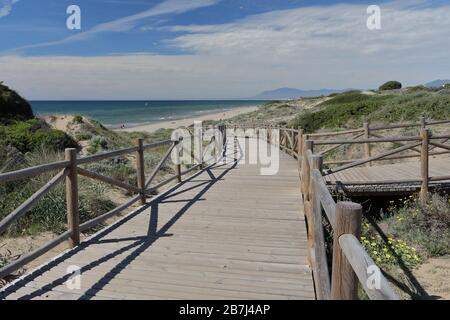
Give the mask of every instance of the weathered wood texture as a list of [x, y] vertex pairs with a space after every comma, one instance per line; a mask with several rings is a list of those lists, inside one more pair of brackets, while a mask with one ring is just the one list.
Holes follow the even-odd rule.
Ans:
[[70, 148], [72, 149], [66, 149], [65, 154], [65, 159], [71, 163], [68, 168], [69, 172], [66, 178], [66, 197], [67, 217], [67, 221], [68, 229], [71, 233], [69, 241], [69, 246], [73, 248], [80, 243], [79, 219], [78, 202], [78, 185], [77, 162], [77, 153], [76, 149]]
[[339, 239], [343, 234], [350, 234], [359, 239], [361, 230], [362, 210], [361, 205], [350, 202], [339, 202], [336, 207], [336, 224], [334, 228], [333, 253], [332, 268], [331, 298], [335, 300], [357, 300], [357, 277], [352, 266], [347, 259], [340, 246]]
[[[421, 162], [416, 160], [414, 161], [406, 161], [401, 163], [382, 165], [378, 165], [371, 167], [357, 167], [331, 174], [325, 177], [327, 181], [332, 187], [339, 190], [343, 189], [351, 193], [359, 193], [368, 195], [377, 194], [389, 194], [415, 192], [421, 189]], [[429, 159], [429, 166], [430, 188], [437, 187], [435, 188], [446, 189], [450, 188], [450, 179], [444, 179], [436, 182], [432, 177], [440, 177], [447, 178], [450, 171], [450, 156], [444, 155], [438, 157]]]
[[[213, 165], [154, 199], [149, 199], [147, 206], [127, 216], [82, 243], [77, 248], [70, 250], [0, 291], [0, 298], [13, 299], [244, 299], [315, 299], [311, 272], [307, 263], [306, 232], [299, 189], [297, 161], [285, 154], [280, 154], [280, 170], [275, 176], [260, 175], [260, 166], [247, 164], [239, 158], [235, 164], [231, 141], [228, 146], [226, 162]], [[77, 266], [81, 268], [81, 289], [70, 289], [66, 286], [68, 266]]]
[[[360, 283], [364, 290], [372, 300], [399, 300], [398, 296], [384, 276], [382, 275], [380, 270], [355, 236], [350, 234], [343, 234], [339, 239], [339, 244], [342, 250], [342, 251], [358, 278]], [[371, 281], [370, 276], [374, 274], [374, 272], [380, 272], [379, 280], [380, 278], [379, 286]], [[369, 282], [372, 286], [368, 286]]]

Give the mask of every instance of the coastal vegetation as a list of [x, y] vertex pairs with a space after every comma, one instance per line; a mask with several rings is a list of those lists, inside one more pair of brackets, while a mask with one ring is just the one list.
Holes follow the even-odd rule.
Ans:
[[[205, 124], [250, 125], [277, 125], [303, 128], [308, 133], [357, 128], [365, 122], [376, 124], [419, 120], [421, 116], [434, 120], [448, 119], [450, 114], [450, 88], [438, 88], [430, 89], [423, 86], [400, 89], [399, 85], [387, 82], [377, 91], [353, 91], [322, 97], [306, 98], [294, 100], [268, 102], [255, 111], [220, 121], [210, 121]], [[394, 200], [386, 204], [381, 212], [374, 214], [369, 209], [365, 214], [361, 243], [391, 281], [399, 288], [404, 298], [423, 298], [428, 295], [415, 278], [414, 274], [431, 259], [448, 259], [450, 250], [450, 205], [449, 194], [435, 193], [423, 204], [415, 196]], [[173, 130], [161, 129], [153, 133], [115, 131], [107, 128], [99, 122], [81, 115], [67, 116], [50, 116], [43, 119], [36, 118], [28, 102], [6, 86], [0, 84], [0, 173], [64, 159], [63, 149], [70, 147], [76, 148], [82, 156], [131, 146], [141, 137], [148, 143], [169, 139]], [[47, 232], [57, 234], [66, 229], [66, 210], [64, 185], [60, 184], [34, 207], [31, 211], [10, 227], [5, 237], [16, 237], [31, 236]], [[86, 221], [113, 208], [129, 194], [100, 182], [80, 177], [80, 220]], [[47, 173], [32, 179], [0, 185], [0, 220], [24, 201], [50, 179], [54, 173]], [[135, 157], [131, 155], [119, 157], [84, 166], [89, 170], [131, 184], [136, 185]], [[148, 171], [157, 165], [168, 148], [162, 147], [145, 154], [145, 165]], [[330, 152], [331, 159], [360, 156], [356, 146]], [[0, 253], [0, 266], [15, 258], [14, 254]], [[174, 172], [170, 163], [163, 168], [160, 179]], [[402, 135], [418, 134], [417, 129], [399, 129]]]
[[[169, 139], [173, 130], [163, 128], [153, 133], [137, 132], [118, 132], [108, 129], [99, 122], [80, 115], [70, 116], [55, 115], [42, 118], [35, 117], [28, 102], [6, 86], [1, 85], [0, 102], [0, 173], [12, 171], [47, 163], [64, 160], [64, 148], [76, 148], [80, 156], [128, 147], [134, 144], [137, 138], [144, 138], [144, 144]], [[66, 201], [64, 183], [60, 183], [44, 197], [29, 211], [9, 228], [0, 238], [0, 266], [17, 258], [28, 249], [21, 247], [11, 251], [4, 244], [6, 239], [16, 239], [20, 242], [22, 238], [26, 239], [44, 235], [50, 237], [67, 230]], [[79, 213], [81, 222], [89, 220], [114, 208], [130, 196], [128, 192], [94, 180], [79, 176]], [[0, 184], [0, 221], [20, 205], [50, 180], [57, 172], [49, 172], [32, 178]], [[136, 185], [135, 155], [126, 155], [82, 166], [86, 169], [131, 184]], [[158, 164], [167, 150], [167, 146], [163, 146], [144, 153], [145, 167], [148, 173]], [[166, 163], [154, 181], [161, 181], [174, 172], [170, 162]]]
[[388, 81], [379, 87], [379, 89], [380, 91], [389, 90], [401, 89], [402, 88], [402, 84], [400, 82], [396, 81]]
[[378, 123], [387, 123], [407, 121], [417, 121], [422, 115], [428, 119], [438, 120], [448, 118], [450, 114], [450, 95], [444, 90], [440, 91], [408, 89], [398, 93], [386, 93], [368, 94], [360, 92], [350, 92], [337, 95], [319, 105], [316, 109], [310, 110], [304, 114], [299, 115], [289, 123], [291, 126], [304, 128], [307, 133], [311, 133], [321, 129], [336, 129], [362, 127], [363, 122]]
[[[405, 299], [429, 299], [430, 295], [421, 283], [430, 282], [434, 292], [439, 292], [445, 297], [449, 297], [450, 293], [445, 286], [434, 278], [445, 278], [445, 274], [450, 266], [449, 260], [450, 246], [450, 202], [449, 195], [445, 193], [433, 193], [425, 203], [421, 203], [416, 196], [396, 199], [382, 205], [383, 209], [375, 213], [365, 204], [366, 209], [361, 241], [366, 250]], [[429, 120], [439, 120], [450, 119], [450, 90], [444, 87], [432, 88], [420, 86], [401, 89], [401, 84], [389, 82], [380, 87], [379, 91], [353, 91], [333, 94], [329, 96], [285, 101], [274, 101], [261, 106], [258, 111], [238, 116], [224, 121], [229, 125], [257, 126], [261, 124], [269, 124], [304, 129], [306, 133], [310, 133], [360, 128], [366, 121], [372, 125], [389, 123], [419, 121], [421, 116]], [[328, 153], [328, 160], [361, 158], [363, 150], [355, 145], [341, 148]], [[401, 128], [396, 131], [400, 135], [419, 135], [418, 128]], [[433, 133], [448, 132], [448, 125], [433, 126]], [[430, 264], [438, 265], [433, 275], [421, 270], [428, 270]], [[380, 148], [396, 148], [396, 144], [389, 145], [383, 144]], [[362, 290], [359, 297], [366, 298]], [[373, 152], [377, 151], [377, 146], [373, 146]], [[359, 199], [347, 199], [355, 202]]]
[[[398, 289], [400, 296], [405, 299], [430, 299], [430, 293], [422, 286], [421, 281], [429, 281], [435, 276], [441, 276], [443, 270], [436, 269], [434, 275], [427, 274], [423, 275], [419, 272], [422, 266], [426, 267], [429, 261], [438, 261], [448, 268], [450, 245], [450, 199], [448, 194], [433, 193], [423, 204], [417, 196], [410, 196], [390, 201], [387, 208], [381, 212], [379, 217], [366, 212], [363, 223], [361, 241], [364, 247], [384, 273]], [[441, 292], [448, 297], [449, 293], [445, 291], [445, 286], [441, 283], [433, 283], [434, 289]], [[361, 291], [360, 296], [364, 298], [365, 294]]]
[[7, 123], [11, 121], [20, 120], [25, 120], [32, 119], [34, 116], [30, 104], [16, 92], [12, 90], [7, 86], [0, 82], [0, 123]]

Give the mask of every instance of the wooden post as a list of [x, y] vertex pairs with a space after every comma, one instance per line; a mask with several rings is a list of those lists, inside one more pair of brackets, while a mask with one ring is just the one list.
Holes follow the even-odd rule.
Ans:
[[145, 205], [146, 203], [145, 190], [145, 172], [144, 151], [143, 144], [144, 140], [143, 138], [139, 138], [137, 139], [136, 139], [135, 143], [138, 148], [136, 155], [136, 163], [137, 181], [137, 185], [138, 187], [141, 191], [141, 205]]
[[290, 150], [291, 151], [291, 155], [294, 156], [295, 148], [296, 147], [295, 144], [295, 132], [293, 128], [290, 129], [292, 129], [291, 132], [291, 144], [292, 142]]
[[421, 177], [422, 181], [420, 194], [420, 198], [423, 203], [427, 200], [429, 190], [428, 186], [429, 180], [429, 139], [430, 133], [428, 129], [421, 129], [421, 136], [422, 140], [421, 151]]
[[227, 145], [226, 144], [227, 138], [227, 129], [226, 125], [223, 125], [223, 146]]
[[178, 183], [182, 182], [181, 170], [180, 151], [180, 145], [181, 139], [174, 141], [175, 145], [174, 151], [175, 155], [175, 170], [177, 178]]
[[309, 140], [305, 141], [305, 147], [303, 160], [302, 173], [303, 171], [302, 178], [303, 191], [304, 197], [304, 201], [309, 201], [309, 195], [310, 185], [309, 187], [310, 181], [310, 174], [311, 170], [310, 168], [311, 164], [308, 162], [307, 151], [308, 150], [314, 151], [313, 150], [313, 142], [312, 140]]
[[304, 130], [300, 128], [298, 128], [298, 139], [297, 146], [298, 160], [299, 172], [301, 172], [302, 159], [303, 155], [303, 138]]
[[316, 181], [313, 174], [314, 168], [322, 172], [323, 166], [323, 156], [314, 155], [312, 160], [310, 190], [310, 205], [311, 211], [308, 217], [308, 239], [312, 244], [312, 251], [310, 256], [315, 258], [313, 269], [314, 278], [317, 300], [330, 300], [330, 282], [325, 248], [326, 246], [324, 236], [322, 221], [322, 215], [321, 194], [317, 192]]
[[309, 199], [312, 199], [312, 196], [314, 192], [312, 181], [312, 172], [314, 169], [318, 169], [322, 174], [323, 164], [323, 156], [313, 155], [312, 160], [310, 167], [310, 171], [309, 178], [310, 179], [309, 186]]
[[77, 165], [77, 152], [75, 148], [70, 148], [65, 150], [65, 160], [70, 161], [69, 169], [69, 173], [66, 179], [66, 198], [67, 214], [68, 230], [72, 232], [71, 236], [68, 241], [70, 249], [76, 247], [80, 242], [79, 220], [78, 201], [78, 188]]
[[425, 129], [426, 127], [426, 121], [425, 117], [421, 116], [423, 117], [420, 117], [420, 125], [421, 129]]
[[200, 168], [203, 168], [203, 128], [199, 123], [198, 125], [194, 125], [194, 137], [195, 141], [194, 144], [194, 148], [197, 152], [196, 156], [198, 163], [199, 165], [200, 163]]
[[[310, 212], [307, 212], [308, 226], [308, 240], [311, 244], [315, 244], [314, 243], [314, 226], [312, 217], [315, 210], [320, 210], [320, 199], [318, 204], [317, 202], [317, 195], [315, 194], [314, 187], [312, 172], [315, 168], [322, 172], [323, 162], [323, 156], [313, 156], [312, 161], [310, 165], [309, 181], [308, 188], [308, 197], [310, 204], [310, 208], [311, 208]], [[317, 204], [319, 207], [317, 209]], [[313, 245], [310, 247], [314, 247]]]
[[360, 204], [349, 202], [339, 202], [336, 206], [336, 224], [334, 230], [333, 250], [332, 271], [331, 299], [336, 300], [357, 300], [357, 289], [358, 279], [352, 267], [344, 255], [339, 244], [339, 239], [342, 234], [352, 234], [359, 239], [361, 231], [362, 212], [362, 208]]
[[[365, 143], [364, 146], [364, 159], [367, 159], [371, 157], [370, 143]], [[370, 137], [370, 129], [369, 124], [368, 122], [364, 122], [363, 126], [364, 130], [364, 137], [365, 139], [369, 139]], [[367, 163], [367, 166], [371, 166], [371, 162]]]

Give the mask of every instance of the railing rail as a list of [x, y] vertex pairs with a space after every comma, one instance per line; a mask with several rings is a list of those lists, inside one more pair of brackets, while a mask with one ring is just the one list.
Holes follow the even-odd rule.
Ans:
[[[260, 129], [255, 129], [257, 138], [265, 140], [270, 143], [277, 144], [282, 150], [298, 159], [301, 179], [301, 192], [304, 203], [308, 234], [308, 258], [312, 267], [315, 283], [317, 299], [357, 299], [358, 280], [370, 299], [398, 300], [399, 297], [374, 261], [365, 250], [359, 240], [361, 229], [362, 209], [361, 205], [350, 202], [335, 202], [328, 188], [324, 177], [323, 158], [328, 151], [315, 154], [313, 149], [317, 145], [335, 145], [327, 151], [336, 150], [336, 145], [348, 144], [363, 144], [366, 159], [358, 159], [330, 172], [335, 172], [344, 170], [385, 158], [407, 150], [419, 151], [423, 161], [431, 155], [447, 153], [443, 152], [428, 153], [430, 145], [448, 150], [450, 147], [442, 142], [434, 143], [435, 139], [448, 139], [447, 135], [435, 136], [430, 136], [429, 131], [425, 128], [424, 121], [418, 124], [413, 124], [372, 127], [365, 124], [363, 129], [349, 130], [336, 134], [358, 134], [347, 140], [317, 141], [311, 137], [322, 137], [328, 135], [323, 133], [310, 135], [304, 134], [303, 129], [273, 128], [265, 127], [266, 136], [261, 138]], [[378, 130], [421, 125], [421, 135], [414, 137], [382, 137], [370, 138], [370, 129]], [[323, 211], [333, 231], [333, 244], [332, 271], [328, 269], [328, 262], [326, 252], [323, 219]], [[369, 143], [396, 142], [403, 142], [412, 142], [372, 157]], [[369, 277], [373, 271], [378, 273], [380, 287], [369, 286]], [[418, 182], [426, 181], [422, 188], [430, 181], [438, 181], [440, 177], [428, 177], [428, 172], [422, 171], [422, 178]], [[279, 129], [278, 141], [274, 141], [274, 133], [269, 129]], [[449, 123], [450, 121], [426, 122], [427, 125]], [[447, 175], [441, 179], [449, 179]], [[428, 169], [428, 163], [424, 164]]]
[[[350, 202], [335, 202], [327, 187], [325, 180], [322, 174], [323, 155], [314, 155], [311, 149], [307, 149], [304, 153], [301, 181], [304, 186], [303, 197], [305, 204], [305, 213], [307, 220], [311, 255], [311, 263], [313, 271], [318, 299], [357, 299], [357, 278], [359, 279], [365, 291], [371, 299], [399, 299], [384, 276], [380, 272], [381, 286], [377, 289], [367, 288], [368, 268], [379, 269], [361, 245], [359, 239], [361, 227], [362, 207], [358, 204]], [[325, 212], [326, 218], [334, 232], [332, 265], [331, 278], [328, 268], [328, 261], [326, 256], [322, 212]], [[313, 141], [306, 141], [305, 148], [313, 147]], [[352, 240], [345, 240], [350, 236]]]
[[[59, 183], [66, 179], [67, 224], [68, 230], [46, 244], [10, 263], [0, 269], [0, 279], [16, 271], [65, 241], [69, 241], [69, 247], [76, 247], [80, 241], [80, 234], [117, 215], [139, 201], [144, 205], [146, 197], [154, 191], [175, 180], [182, 183], [182, 177], [197, 169], [202, 167], [204, 160], [204, 153], [199, 153], [192, 158], [197, 164], [183, 171], [179, 162], [181, 149], [179, 145], [183, 138], [178, 140], [167, 140], [144, 145], [144, 139], [137, 139], [133, 147], [77, 158], [76, 149], [65, 149], [66, 160], [0, 174], [0, 183], [9, 182], [28, 178], [57, 170], [62, 170], [16, 209], [0, 221], [0, 235], [4, 233], [12, 224], [32, 209], [35, 204], [47, 194]], [[135, 194], [129, 200], [110, 211], [80, 224], [78, 210], [78, 179], [79, 175], [106, 183], [126, 190]], [[128, 155], [136, 152], [137, 187], [123, 182], [91, 171], [79, 166], [86, 164], [93, 163], [119, 156]], [[170, 146], [147, 180], [145, 180], [144, 151], [167, 145]], [[175, 166], [175, 175], [164, 180], [151, 187], [151, 184], [169, 157], [173, 152], [178, 162]], [[223, 146], [217, 145], [213, 136], [208, 144], [214, 143], [214, 159], [216, 159]], [[203, 129], [199, 129], [193, 139], [203, 140]], [[221, 125], [218, 129], [224, 135], [225, 127]]]

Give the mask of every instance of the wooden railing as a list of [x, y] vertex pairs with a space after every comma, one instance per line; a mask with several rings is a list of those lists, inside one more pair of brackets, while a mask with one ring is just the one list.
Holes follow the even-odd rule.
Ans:
[[[323, 155], [314, 155], [310, 149], [306, 149], [302, 160], [302, 192], [308, 229], [308, 239], [309, 257], [313, 272], [318, 299], [357, 299], [357, 278], [370, 299], [398, 299], [397, 295], [393, 290], [375, 263], [364, 249], [359, 240], [361, 230], [362, 208], [360, 204], [349, 202], [335, 202], [322, 175]], [[333, 269], [329, 273], [324, 232], [324, 218], [322, 212], [324, 211], [326, 220], [333, 230], [333, 252], [331, 264]], [[370, 268], [375, 268], [381, 284], [378, 288], [368, 286]]]
[[[308, 232], [308, 256], [313, 272], [317, 298], [322, 300], [333, 299], [357, 299], [358, 279], [369, 298], [379, 300], [398, 300], [398, 296], [373, 260], [365, 250], [359, 240], [361, 230], [362, 208], [360, 204], [349, 202], [335, 202], [330, 192], [325, 179], [327, 175], [377, 161], [421, 157], [421, 179], [413, 181], [388, 181], [387, 183], [421, 182], [421, 198], [425, 199], [428, 194], [428, 183], [432, 181], [450, 180], [450, 176], [429, 177], [429, 157], [449, 153], [450, 145], [444, 144], [450, 139], [450, 135], [432, 135], [427, 127], [450, 123], [450, 120], [427, 122], [423, 117], [419, 123], [396, 124], [385, 126], [371, 126], [365, 122], [362, 128], [343, 131], [311, 134], [305, 134], [303, 129], [267, 126], [260, 128], [247, 127], [242, 129], [251, 129], [256, 132], [256, 137], [278, 146], [282, 150], [298, 159], [301, 184], [301, 193], [303, 200]], [[323, 162], [325, 155], [347, 144], [362, 144], [364, 148], [364, 159], [347, 160], [330, 163]], [[420, 127], [420, 136], [387, 137], [372, 132], [377, 131], [412, 127]], [[333, 252], [330, 271], [327, 257], [324, 230], [324, 218], [333, 230]], [[371, 153], [371, 143], [398, 143], [398, 147], [374, 156]], [[379, 287], [370, 285], [371, 272], [376, 272], [379, 282]], [[392, 156], [410, 149], [418, 154], [410, 155]], [[314, 146], [331, 146], [314, 155]], [[344, 139], [323, 140], [327, 137], [345, 136], [353, 135]], [[351, 182], [352, 184], [364, 183], [381, 184], [387, 181]], [[324, 169], [324, 165], [345, 164], [339, 167]], [[445, 150], [429, 152], [437, 148]], [[260, 136], [262, 131], [266, 136]]]
[[[144, 139], [137, 139], [133, 147], [77, 158], [77, 149], [65, 149], [65, 160], [0, 174], [0, 183], [10, 182], [33, 177], [43, 173], [61, 170], [60, 172], [11, 213], [0, 221], [0, 235], [4, 233], [13, 223], [23, 216], [59, 183], [65, 180], [66, 184], [66, 190], [67, 222], [68, 230], [41, 247], [23, 256], [0, 269], [0, 278], [7, 276], [64, 242], [67, 240], [71, 249], [80, 243], [80, 233], [87, 231], [108, 219], [117, 215], [139, 201], [144, 206], [149, 194], [175, 180], [181, 183], [182, 177], [199, 168], [212, 159], [205, 159], [206, 147], [204, 153], [202, 147], [203, 129], [190, 139], [197, 139], [200, 147], [196, 149], [198, 154], [189, 153], [196, 164], [182, 172], [179, 158], [181, 150], [180, 143], [183, 139], [173, 140], [167, 140], [149, 144], [144, 144]], [[78, 201], [78, 179], [79, 175], [94, 179], [126, 190], [134, 195], [131, 199], [110, 211], [83, 223], [79, 222]], [[132, 185], [88, 170], [79, 166], [129, 154], [135, 154], [136, 160], [137, 186]], [[144, 152], [161, 146], [169, 146], [167, 151], [146, 180], [144, 161]], [[175, 175], [154, 185], [151, 184], [173, 151], [176, 158]], [[213, 135], [207, 147], [212, 146], [215, 157], [221, 150], [221, 146], [217, 146]], [[218, 129], [224, 133], [223, 126]]]

